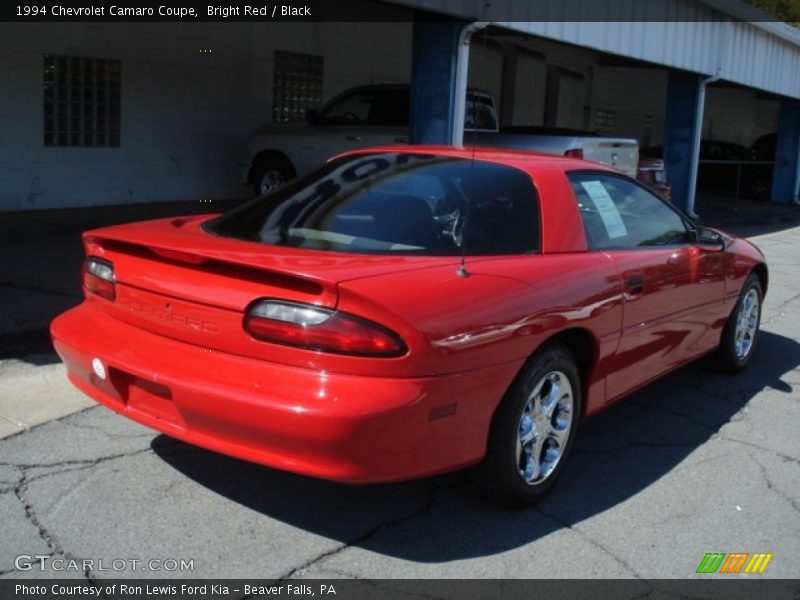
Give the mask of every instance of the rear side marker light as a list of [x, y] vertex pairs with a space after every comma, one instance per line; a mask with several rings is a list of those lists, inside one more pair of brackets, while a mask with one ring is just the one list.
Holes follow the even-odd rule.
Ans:
[[107, 376], [106, 368], [102, 362], [99, 358], [94, 358], [92, 361], [92, 368], [96, 376], [100, 379], [105, 380]]
[[254, 304], [245, 316], [244, 329], [256, 339], [316, 351], [367, 357], [396, 357], [407, 353], [407, 346], [397, 334], [379, 324], [343, 312], [330, 310], [311, 305], [272, 300], [263, 300]]
[[94, 257], [88, 257], [84, 263], [82, 273], [82, 282], [84, 287], [88, 292], [113, 301], [115, 298], [115, 278], [113, 264], [108, 261]]

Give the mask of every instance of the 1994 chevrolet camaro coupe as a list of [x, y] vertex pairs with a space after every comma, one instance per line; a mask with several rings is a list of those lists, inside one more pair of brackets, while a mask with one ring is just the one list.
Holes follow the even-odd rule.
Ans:
[[232, 456], [299, 473], [346, 482], [384, 482], [427, 476], [482, 462], [487, 488], [506, 502], [530, 503], [549, 489], [567, 460], [580, 420], [660, 376], [710, 352], [719, 367], [732, 372], [744, 368], [753, 354], [768, 274], [763, 255], [748, 241], [697, 225], [635, 181], [600, 165], [567, 158], [501, 150], [403, 146], [365, 149], [336, 157], [312, 174], [221, 215], [163, 219], [85, 232], [84, 302], [53, 321], [51, 336], [74, 384], [104, 406], [170, 436]]

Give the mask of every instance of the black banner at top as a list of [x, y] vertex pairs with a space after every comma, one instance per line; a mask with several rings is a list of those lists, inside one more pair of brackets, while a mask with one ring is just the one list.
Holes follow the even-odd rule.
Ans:
[[513, 22], [596, 22], [613, 21], [646, 22], [678, 22], [716, 20], [725, 16], [744, 21], [779, 21], [778, 17], [762, 12], [739, 0], [501, 0], [420, 1], [412, 0], [257, 0], [240, 1], [164, 0], [149, 3], [145, 0], [14, 0], [0, 3], [0, 21], [33, 23], [40, 22], [356, 22], [386, 22], [425, 19], [437, 20], [455, 18], [468, 21]]

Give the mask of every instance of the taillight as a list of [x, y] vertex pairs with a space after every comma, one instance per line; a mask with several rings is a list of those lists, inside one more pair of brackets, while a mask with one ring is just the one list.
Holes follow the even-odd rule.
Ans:
[[84, 263], [82, 273], [82, 280], [84, 288], [89, 292], [113, 301], [115, 298], [115, 281], [113, 264], [111, 262], [94, 257], [88, 257]]
[[256, 339], [317, 351], [369, 357], [396, 357], [407, 353], [407, 346], [397, 334], [381, 325], [352, 315], [315, 306], [274, 300], [262, 300], [252, 306], [245, 317], [244, 328]]
[[564, 154], [565, 157], [579, 159], [583, 159], [584, 155], [583, 154], [583, 149], [579, 148], [572, 148], [565, 151]]

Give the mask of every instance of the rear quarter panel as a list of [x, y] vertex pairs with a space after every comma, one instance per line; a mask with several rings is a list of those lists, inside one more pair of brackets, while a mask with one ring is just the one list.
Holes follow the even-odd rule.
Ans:
[[581, 329], [589, 333], [593, 343], [594, 366], [586, 381], [586, 412], [594, 412], [605, 404], [605, 374], [611, 368], [621, 329], [623, 300], [618, 272], [609, 256], [599, 252], [587, 253], [582, 223], [570, 186], [562, 168], [549, 164], [530, 170], [530, 162], [510, 160], [505, 163], [527, 171], [538, 193], [541, 215], [541, 253], [521, 256], [465, 258], [468, 277], [458, 276], [458, 261], [436, 268], [349, 281], [339, 285], [339, 309], [369, 315], [400, 333], [409, 343], [408, 375], [415, 376], [461, 372], [496, 365], [515, 362], [521, 366], [547, 340], [565, 330]]
[[[339, 309], [372, 317], [400, 333], [409, 344], [406, 376], [427, 376], [468, 371], [515, 362], [519, 369], [536, 349], [549, 338], [567, 329], [580, 328], [592, 334], [595, 366], [587, 382], [587, 412], [592, 412], [604, 404], [604, 374], [616, 348], [621, 324], [621, 296], [616, 270], [604, 254], [575, 253], [545, 256], [539, 255], [499, 259], [467, 261], [468, 277], [458, 276], [457, 263], [437, 268], [350, 281], [340, 285]], [[513, 383], [510, 377], [504, 387]]]

